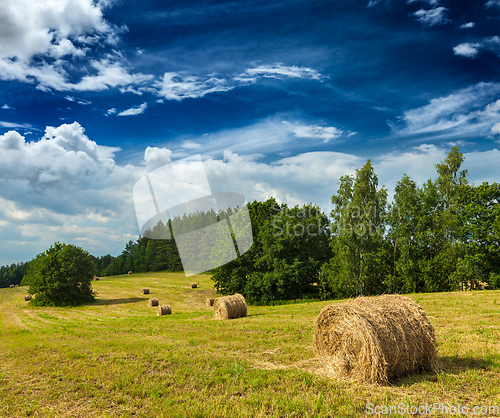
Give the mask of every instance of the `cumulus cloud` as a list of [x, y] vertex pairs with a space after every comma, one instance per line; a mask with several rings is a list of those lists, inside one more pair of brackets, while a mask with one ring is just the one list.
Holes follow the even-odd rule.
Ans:
[[117, 116], [129, 116], [143, 114], [147, 107], [147, 102], [143, 102], [140, 106], [133, 107], [117, 114]]
[[24, 137], [15, 131], [10, 131], [0, 136], [0, 195], [8, 199], [13, 199], [24, 204], [49, 208], [54, 211], [64, 213], [84, 213], [89, 204], [93, 204], [101, 210], [105, 204], [118, 209], [107, 194], [99, 192], [104, 188], [111, 188], [130, 179], [133, 174], [129, 167], [118, 167], [114, 161], [114, 153], [119, 149], [100, 146], [86, 136], [82, 127], [76, 122], [72, 124], [64, 124], [58, 127], [47, 127], [43, 136], [39, 141], [27, 142]]
[[444, 24], [449, 21], [445, 16], [448, 9], [444, 7], [438, 7], [428, 10], [420, 9], [412, 15], [416, 16], [418, 21], [427, 26], [432, 26]]
[[389, 123], [396, 135], [409, 135], [430, 134], [440, 137], [461, 137], [479, 135], [488, 136], [492, 126], [500, 119], [500, 83], [479, 83], [467, 88], [459, 90], [447, 96], [432, 99], [428, 105], [406, 111], [397, 123]]
[[[124, 59], [121, 55], [112, 49], [120, 35], [126, 28], [119, 28], [107, 21], [102, 14], [108, 2], [88, 0], [66, 0], [41, 2], [36, 0], [4, 0], [0, 12], [0, 79], [18, 81], [36, 84], [37, 88], [44, 90], [75, 91], [96, 91], [140, 82], [151, 77], [140, 74], [130, 74]], [[75, 69], [77, 64], [87, 74], [77, 82], [69, 81], [79, 74]], [[88, 61], [89, 52], [96, 52], [100, 56]]]
[[145, 151], [144, 156], [144, 161], [146, 165], [146, 169], [148, 172], [156, 169], [171, 162], [172, 151], [166, 148], [152, 147], [148, 146]]
[[491, 131], [492, 134], [496, 134], [500, 135], [500, 122], [492, 126]]
[[464, 43], [460, 44], [453, 48], [454, 53], [457, 55], [461, 55], [466, 57], [473, 58], [478, 54], [480, 50], [487, 50], [491, 51], [500, 55], [500, 37], [498, 36], [491, 37], [485, 38], [479, 42], [473, 44], [471, 43]]
[[304, 125], [292, 124], [284, 120], [283, 123], [297, 138], [303, 138], [320, 139], [327, 142], [338, 137], [342, 134], [342, 131], [334, 127], [327, 126], [327, 127], [322, 126], [318, 125]]
[[463, 43], [454, 47], [453, 50], [455, 55], [459, 55], [467, 57], [474, 58], [477, 54], [479, 52], [478, 47], [481, 45], [477, 43], [473, 44], [469, 43]]
[[1, 108], [5, 110], [9, 110], [13, 109], [13, 108], [6, 104], [4, 104]]
[[116, 108], [111, 108], [106, 111], [105, 116], [109, 116], [115, 114], [116, 114], [117, 110]]

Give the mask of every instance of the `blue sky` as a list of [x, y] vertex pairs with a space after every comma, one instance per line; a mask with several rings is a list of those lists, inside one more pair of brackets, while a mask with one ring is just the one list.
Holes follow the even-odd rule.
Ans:
[[313, 201], [327, 210], [330, 197], [336, 190], [339, 177], [353, 172], [371, 158], [380, 180], [391, 192], [404, 172], [420, 183], [435, 176], [434, 165], [444, 159], [453, 145], [461, 145], [470, 182], [499, 182], [500, 101], [500, 0], [454, 1], [437, 0], [391, 1], [216, 1], [4, 0], [0, 16], [0, 264], [29, 260], [58, 240], [79, 245], [96, 255], [121, 253], [125, 242], [139, 235], [132, 197], [133, 184], [148, 171], [175, 160], [201, 153], [213, 191], [234, 191], [244, 194], [248, 200], [275, 198], [291, 205]]

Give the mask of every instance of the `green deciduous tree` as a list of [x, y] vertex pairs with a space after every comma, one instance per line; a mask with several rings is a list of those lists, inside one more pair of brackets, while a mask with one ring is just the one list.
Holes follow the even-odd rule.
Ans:
[[345, 176], [341, 177], [337, 194], [331, 197], [334, 208], [331, 214], [332, 220], [332, 231], [334, 235], [330, 243], [334, 257], [322, 268], [320, 278], [320, 287], [323, 298], [374, 294], [383, 291], [385, 278], [390, 272], [390, 259], [389, 248], [385, 239], [387, 192], [385, 188], [378, 188], [378, 178], [374, 171], [369, 159], [363, 168], [356, 170], [356, 176]]
[[95, 299], [91, 284], [95, 267], [91, 256], [88, 252], [77, 246], [57, 242], [46, 251], [38, 256], [31, 263], [26, 282], [30, 283], [28, 293], [36, 296], [32, 303], [39, 305], [66, 306], [79, 304]]

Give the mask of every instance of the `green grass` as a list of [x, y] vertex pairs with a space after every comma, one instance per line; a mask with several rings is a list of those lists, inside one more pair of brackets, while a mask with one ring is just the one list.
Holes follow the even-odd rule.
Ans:
[[[500, 405], [500, 291], [483, 291], [411, 295], [426, 311], [437, 332], [442, 367], [437, 374], [412, 375], [382, 386], [373, 386], [339, 381], [327, 377], [315, 352], [312, 338], [314, 318], [328, 302], [297, 303], [278, 306], [250, 306], [248, 318], [226, 321], [213, 321], [211, 309], [204, 307], [205, 298], [215, 294], [208, 275], [185, 278], [183, 274], [147, 273], [103, 278], [93, 284], [98, 293], [97, 303], [73, 308], [53, 308], [31, 307], [24, 300], [26, 288], [0, 289], [0, 417], [365, 417], [366, 404], [383, 405], [439, 403], [455, 405]], [[173, 307], [173, 315], [156, 317], [156, 309], [146, 306], [149, 296]], [[141, 295], [142, 287], [149, 287], [152, 295]], [[198, 282], [199, 289], [189, 289], [189, 282]]]

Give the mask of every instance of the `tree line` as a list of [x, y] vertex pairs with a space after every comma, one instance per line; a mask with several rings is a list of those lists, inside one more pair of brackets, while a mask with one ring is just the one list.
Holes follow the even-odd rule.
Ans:
[[[312, 203], [293, 207], [278, 203], [274, 198], [248, 203], [253, 239], [250, 249], [234, 260], [211, 271], [215, 287], [220, 294], [242, 293], [251, 303], [272, 303], [285, 300], [312, 298], [328, 299], [387, 293], [404, 293], [450, 291], [464, 289], [500, 288], [500, 185], [484, 183], [478, 186], [468, 183], [466, 170], [460, 170], [465, 157], [454, 146], [445, 160], [436, 165], [437, 179], [427, 181], [420, 187], [405, 173], [395, 186], [393, 202], [388, 203], [387, 190], [378, 186], [378, 178], [370, 161], [351, 175], [341, 176], [336, 194], [331, 199], [333, 210], [328, 215]], [[212, 212], [200, 212], [164, 223], [160, 221], [136, 241], [129, 241], [119, 256], [91, 257], [97, 274], [102, 276], [151, 271], [183, 271], [175, 239], [156, 239], [171, 235], [172, 227], [179, 231], [192, 232], [207, 224], [228, 218], [232, 212]], [[203, 249], [202, 259], [227, 252], [224, 247], [237, 243], [233, 234], [231, 242], [219, 240], [217, 246], [191, 244]], [[2, 268], [0, 272], [10, 278], [27, 270], [27, 262], [16, 267]]]
[[406, 173], [397, 184], [393, 201], [387, 203], [387, 189], [378, 186], [378, 179], [370, 160], [354, 174], [340, 177], [338, 191], [332, 198], [333, 209], [329, 219], [315, 206], [311, 204], [289, 208], [283, 204], [279, 205], [274, 199], [249, 204], [254, 232], [254, 246], [240, 258], [214, 270], [213, 279], [217, 290], [223, 294], [240, 292], [251, 302], [271, 303], [280, 300], [315, 297], [326, 299], [392, 293], [435, 292], [471, 289], [500, 289], [500, 185], [484, 183], [478, 186], [467, 183], [467, 170], [460, 170], [464, 158], [458, 147], [453, 147], [445, 160], [436, 165], [437, 179], [428, 181], [420, 187]]

